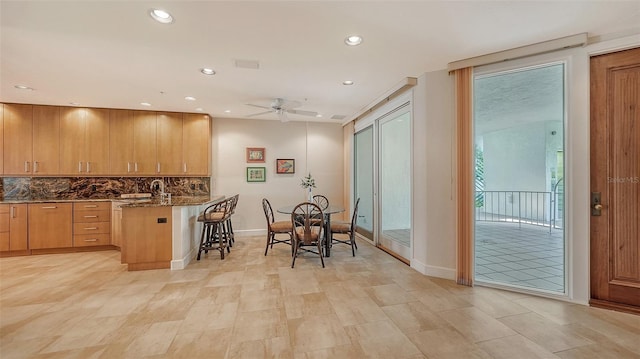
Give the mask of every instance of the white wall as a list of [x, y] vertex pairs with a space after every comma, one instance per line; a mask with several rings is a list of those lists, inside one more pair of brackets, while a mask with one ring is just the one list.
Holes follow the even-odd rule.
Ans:
[[[228, 195], [240, 194], [234, 218], [234, 231], [241, 235], [250, 235], [264, 233], [266, 225], [261, 202], [263, 197], [269, 199], [275, 212], [279, 207], [296, 204], [306, 199], [306, 192], [300, 186], [301, 178], [310, 172], [315, 179], [317, 187], [313, 192], [327, 196], [330, 202], [342, 204], [344, 192], [343, 187], [343, 133], [341, 124], [268, 121], [248, 119], [233, 119], [217, 118], [213, 120], [212, 163], [212, 193]], [[246, 163], [245, 147], [265, 147], [265, 163]], [[246, 170], [248, 166], [266, 167], [266, 182], [257, 182], [247, 183], [246, 178]], [[276, 174], [275, 163], [278, 158], [295, 158], [295, 174]], [[288, 216], [276, 213], [276, 220], [285, 220]]]
[[455, 149], [454, 142], [454, 94], [453, 77], [445, 70], [422, 74], [413, 90], [413, 152], [413, 174], [413, 257], [410, 265], [423, 274], [452, 279], [455, 279], [456, 259], [456, 244], [454, 174], [453, 170]]

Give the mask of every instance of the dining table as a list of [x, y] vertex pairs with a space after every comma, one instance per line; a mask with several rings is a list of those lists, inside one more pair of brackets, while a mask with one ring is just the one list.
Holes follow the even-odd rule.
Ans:
[[[323, 228], [324, 236], [324, 257], [330, 257], [331, 244], [331, 227], [330, 222], [331, 218], [331, 214], [341, 213], [345, 211], [344, 207], [336, 205], [329, 205], [328, 207], [322, 210], [324, 217], [324, 230]], [[277, 212], [284, 214], [291, 214], [297, 205], [288, 205], [277, 209]]]

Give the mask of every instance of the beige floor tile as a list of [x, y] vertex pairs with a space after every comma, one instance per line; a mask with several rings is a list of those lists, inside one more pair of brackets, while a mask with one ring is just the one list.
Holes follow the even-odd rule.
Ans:
[[627, 334], [622, 338], [618, 337], [619, 330], [610, 332], [604, 331], [600, 328], [597, 328], [583, 324], [571, 324], [566, 326], [579, 335], [591, 341], [593, 344], [576, 348], [571, 350], [560, 352], [569, 357], [573, 354], [578, 353], [599, 353], [600, 357], [615, 357], [608, 354], [617, 354], [619, 358], [640, 358], [640, 336], [629, 335]]
[[429, 358], [444, 358], [448, 359], [461, 358], [484, 359], [491, 359], [491, 356], [468, 339], [461, 335], [458, 331], [450, 327], [436, 329], [408, 334], [409, 339]]
[[514, 300], [514, 302], [535, 312], [560, 325], [570, 324], [576, 322], [579, 316], [573, 308], [574, 304], [569, 303], [546, 298], [536, 297], [532, 296]]
[[412, 294], [402, 289], [401, 287], [394, 283], [395, 284], [390, 284], [374, 286], [364, 289], [379, 306], [384, 306], [405, 303], [417, 300]]
[[494, 318], [499, 318], [507, 316], [526, 313], [530, 312], [530, 309], [522, 306], [502, 295], [493, 291], [485, 291], [481, 290], [470, 294], [459, 295], [458, 297], [471, 304]]
[[278, 337], [274, 338], [237, 343], [231, 345], [228, 355], [225, 357], [228, 359], [261, 358], [283, 358], [281, 359], [293, 358], [293, 353], [289, 343], [289, 339], [285, 337]]
[[176, 335], [166, 353], [166, 357], [175, 358], [224, 358], [230, 343], [231, 333], [229, 329], [218, 329], [214, 330], [207, 330], [198, 332], [180, 333]]
[[261, 310], [282, 308], [284, 304], [280, 289], [269, 289], [247, 290], [243, 289], [240, 296], [239, 306], [238, 310], [242, 312]]
[[234, 327], [238, 310], [238, 303], [234, 302], [204, 306], [192, 306], [188, 311], [184, 320], [181, 321], [179, 332], [180, 333], [200, 332], [204, 330], [225, 329], [231, 329]]
[[573, 348], [592, 344], [592, 342], [577, 333], [569, 327], [559, 325], [535, 313], [528, 313], [500, 318], [499, 321], [547, 350], [551, 352], [555, 352], [567, 350]]
[[58, 339], [58, 337], [43, 337], [24, 340], [16, 340], [12, 341], [6, 340], [0, 340], [0, 357], [4, 359], [33, 358], [43, 349]]
[[126, 350], [128, 356], [139, 357], [154, 355], [165, 354], [170, 346], [178, 330], [180, 322], [162, 322], [152, 324], [146, 332], [131, 342]]
[[302, 318], [288, 320], [288, 326], [290, 335], [291, 345], [295, 352], [309, 352], [350, 344], [352, 343], [336, 315], [321, 315], [317, 316], [309, 316]]
[[414, 297], [435, 312], [447, 311], [447, 310], [467, 308], [472, 306], [471, 304], [460, 297], [460, 296], [452, 294], [451, 292], [439, 287], [436, 288], [426, 289], [410, 292]]
[[351, 341], [359, 343], [366, 356], [370, 358], [388, 358], [397, 357], [401, 358], [414, 356], [422, 354], [418, 348], [389, 320], [380, 321], [352, 326], [347, 328]]
[[359, 345], [348, 344], [348, 345], [337, 346], [326, 349], [316, 350], [318, 351], [302, 352], [296, 352], [294, 358], [299, 359], [338, 359], [336, 358], [345, 359], [356, 359], [365, 358], [366, 356]]
[[395, 324], [399, 328], [406, 334], [446, 327], [450, 325], [447, 322], [437, 315], [429, 310], [428, 307], [421, 302], [412, 302], [389, 306], [381, 308], [384, 312]]
[[349, 299], [339, 300], [330, 299], [330, 301], [336, 314], [340, 320], [343, 326], [347, 326], [374, 322], [389, 319], [380, 306], [374, 302], [372, 298], [368, 297], [354, 297]]
[[497, 359], [511, 359], [515, 358], [522, 359], [557, 359], [558, 357], [549, 351], [529, 340], [519, 335], [515, 335], [506, 337], [485, 341], [477, 345], [494, 358]]
[[333, 307], [327, 298], [325, 293], [312, 293], [308, 294], [284, 296], [283, 298], [287, 319], [294, 319], [307, 316], [328, 315], [335, 314]]
[[255, 340], [270, 339], [275, 337], [288, 336], [287, 322], [284, 308], [271, 309], [237, 313], [235, 325], [232, 334], [232, 344]]
[[39, 352], [44, 353], [58, 352], [67, 350], [80, 349], [87, 347], [99, 346], [107, 336], [116, 331], [126, 322], [127, 318], [123, 316], [119, 317], [86, 318], [67, 330], [53, 343]]
[[457, 310], [451, 310], [438, 313], [440, 316], [460, 332], [465, 337], [474, 342], [479, 342], [517, 334], [512, 330], [497, 320], [491, 317], [480, 310], [472, 307], [473, 308], [465, 308]]

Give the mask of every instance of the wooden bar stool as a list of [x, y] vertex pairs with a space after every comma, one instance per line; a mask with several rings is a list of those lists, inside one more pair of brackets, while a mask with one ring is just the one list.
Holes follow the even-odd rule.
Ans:
[[220, 250], [221, 259], [224, 259], [225, 253], [225, 249], [229, 252], [228, 242], [230, 237], [226, 223], [231, 215], [229, 211], [231, 202], [231, 197], [209, 206], [198, 216], [197, 221], [203, 223], [203, 225], [197, 259], [200, 260], [202, 252], [208, 253], [209, 250]]

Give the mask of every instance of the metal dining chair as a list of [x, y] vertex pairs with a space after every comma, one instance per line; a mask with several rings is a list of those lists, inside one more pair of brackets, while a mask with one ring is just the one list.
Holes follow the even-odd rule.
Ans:
[[[335, 243], [350, 244], [352, 251], [352, 256], [355, 256], [355, 250], [357, 250], [357, 246], [355, 241], [355, 237], [357, 222], [358, 210], [360, 198], [358, 198], [355, 204], [353, 214], [350, 222], [338, 221], [333, 221], [330, 223], [331, 231], [331, 244]], [[334, 238], [333, 234], [346, 234], [350, 237], [347, 240], [343, 240]]]
[[[297, 257], [300, 250], [317, 254], [320, 256], [322, 267], [325, 268], [322, 249], [323, 239], [322, 231], [324, 227], [324, 216], [322, 210], [317, 204], [309, 202], [305, 202], [297, 205], [291, 213], [291, 218], [293, 233], [293, 258], [291, 267], [293, 268]], [[306, 249], [302, 247], [316, 247], [316, 251]]]

